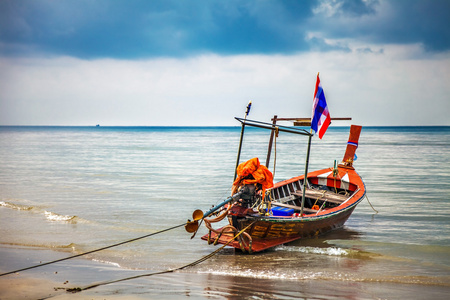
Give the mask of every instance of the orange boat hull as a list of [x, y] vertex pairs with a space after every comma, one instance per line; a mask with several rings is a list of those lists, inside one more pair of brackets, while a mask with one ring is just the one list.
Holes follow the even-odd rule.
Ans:
[[[251, 214], [237, 220], [237, 223], [232, 224], [231, 217], [229, 217], [230, 224], [235, 226], [238, 232], [249, 226], [245, 231], [251, 238], [242, 236], [241, 243], [234, 238], [235, 234], [230, 232], [226, 232], [221, 235], [212, 231], [201, 239], [214, 243], [225, 244], [247, 252], [259, 252], [278, 245], [287, 243], [302, 238], [308, 238], [320, 235], [343, 226], [357, 205], [361, 202], [365, 195], [365, 187], [363, 182], [360, 177], [353, 168], [347, 168], [343, 166], [338, 166], [338, 172], [333, 174], [332, 169], [326, 169], [308, 173], [308, 181], [312, 184], [325, 186], [332, 188], [340, 189], [345, 188], [350, 189], [351, 193], [348, 198], [339, 205], [335, 207], [313, 212], [309, 209], [303, 216], [295, 215], [282, 217], [272, 216], [263, 216], [256, 214]], [[275, 184], [271, 191], [279, 197], [288, 198], [295, 194], [296, 187], [302, 182], [304, 176], [300, 176]], [[276, 193], [277, 188], [281, 191]]]

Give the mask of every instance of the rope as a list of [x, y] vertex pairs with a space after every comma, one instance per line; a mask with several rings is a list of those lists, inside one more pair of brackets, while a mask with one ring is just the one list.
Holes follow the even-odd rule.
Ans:
[[104, 250], [121, 245], [139, 240], [145, 238], [161, 233], [175, 229], [182, 226], [186, 225], [186, 223], [185, 223], [172, 227], [153, 233], [149, 234], [129, 240], [112, 245], [104, 247], [94, 250], [79, 254], [60, 259], [41, 264], [9, 272], [0, 274], [0, 277], [3, 276], [23, 271], [48, 265], [78, 257], [97, 252]]
[[372, 209], [377, 213], [379, 213], [372, 205], [370, 202], [368, 197], [367, 194], [365, 196]]
[[337, 180], [335, 175], [334, 177], [334, 188], [336, 195], [338, 193], [337, 188], [336, 184], [337, 186]]
[[[324, 208], [326, 204], [328, 199], [326, 197], [325, 200], [317, 212], [316, 215], [320, 212], [321, 212], [323, 208]], [[325, 190], [322, 192], [322, 196], [319, 197], [321, 198], [325, 195], [326, 191]], [[315, 201], [317, 202], [319, 199], [319, 198]]]
[[216, 250], [209, 254], [189, 264], [173, 269], [151, 273], [138, 275], [130, 277], [120, 279], [116, 280], [102, 282], [90, 285], [86, 287], [82, 288], [79, 287], [75, 288], [69, 288], [65, 290], [68, 292], [75, 293], [101, 286], [114, 283], [145, 277], [163, 274], [170, 273], [190, 267], [194, 266], [203, 262], [217, 254], [220, 251], [230, 243], [242, 234], [246, 230], [252, 226], [255, 222], [257, 221], [253, 222], [243, 229], [225, 244]]
[[[317, 203], [319, 199], [323, 198], [326, 192], [324, 189], [322, 192], [322, 195], [319, 195], [319, 196], [316, 200], [313, 206], [315, 206]], [[327, 199], [325, 199], [324, 204], [327, 202]]]

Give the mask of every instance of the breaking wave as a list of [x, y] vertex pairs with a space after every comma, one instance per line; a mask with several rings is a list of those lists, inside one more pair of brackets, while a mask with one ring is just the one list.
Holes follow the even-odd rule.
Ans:
[[12, 209], [18, 210], [22, 210], [29, 211], [34, 209], [34, 207], [33, 206], [29, 206], [16, 204], [10, 202], [0, 201], [0, 206]]
[[353, 254], [354, 250], [344, 249], [336, 247], [329, 247], [325, 248], [313, 247], [306, 246], [302, 247], [298, 247], [281, 245], [275, 248], [276, 251], [280, 251], [297, 252], [303, 253], [316, 254], [332, 256], [347, 256], [351, 254]]
[[77, 216], [63, 215], [62, 215], [47, 211], [44, 212], [44, 213], [47, 220], [52, 221], [60, 221], [65, 222], [76, 223]]
[[6, 201], [0, 201], [0, 207], [3, 207], [20, 211], [25, 211], [34, 213], [39, 214], [43, 214], [48, 221], [57, 222], [64, 222], [68, 223], [75, 224], [79, 222], [87, 222], [87, 221], [78, 217], [74, 215], [64, 215], [45, 210], [34, 206], [23, 205], [10, 202]]
[[123, 267], [121, 265], [115, 262], [108, 261], [104, 260], [96, 259], [92, 259], [92, 261], [104, 264], [110, 265], [115, 267], [119, 268]]
[[202, 270], [196, 271], [199, 273], [203, 273], [226, 276], [235, 276], [260, 279], [283, 280], [291, 280], [295, 281], [302, 280], [331, 280], [353, 282], [372, 282], [383, 283], [406, 284], [415, 284], [439, 286], [450, 286], [449, 280], [450, 276], [417, 276], [413, 275], [401, 276], [386, 276], [374, 274], [370, 275], [365, 275], [340, 272], [320, 271], [298, 271], [280, 272], [264, 270], [258, 271], [250, 269], [244, 270], [239, 270], [231, 268], [218, 270], [216, 269]]
[[53, 243], [30, 243], [10, 242], [2, 242], [1, 245], [4, 245], [18, 247], [22, 247], [31, 248], [29, 247], [38, 248], [42, 248], [54, 250], [58, 250], [67, 251], [71, 252], [76, 251], [77, 246], [75, 243], [71, 243], [66, 245]]

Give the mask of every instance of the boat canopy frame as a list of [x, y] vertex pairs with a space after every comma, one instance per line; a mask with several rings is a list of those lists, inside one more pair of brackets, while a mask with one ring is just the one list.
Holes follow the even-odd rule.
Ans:
[[309, 132], [303, 129], [299, 128], [292, 127], [280, 125], [276, 125], [275, 122], [271, 124], [264, 122], [246, 119], [247, 114], [244, 118], [235, 117], [242, 125], [241, 134], [238, 152], [237, 158], [234, 178], [236, 179], [237, 173], [237, 169], [239, 164], [243, 138], [245, 126], [249, 126], [271, 130], [272, 134], [276, 131], [278, 131], [308, 136], [308, 143], [306, 159], [305, 166], [305, 170], [303, 184], [303, 195], [301, 205], [301, 209], [300, 216], [303, 217], [304, 205], [305, 199], [305, 195], [307, 180], [307, 176], [309, 161], [311, 141], [313, 135], [312, 131]]
[[242, 123], [243, 126], [249, 126], [266, 129], [272, 130], [276, 130], [290, 133], [303, 135], [308, 136], [312, 136], [313, 134], [303, 129], [297, 128], [290, 126], [286, 126], [273, 124], [259, 121], [251, 120], [243, 118], [235, 117], [235, 119]]
[[[234, 180], [237, 176], [237, 169], [239, 164], [244, 132], [245, 126], [249, 126], [271, 130], [271, 135], [269, 143], [269, 147], [266, 162], [266, 167], [268, 167], [269, 162], [270, 158], [272, 145], [273, 135], [275, 131], [278, 131], [308, 136], [308, 141], [305, 165], [304, 178], [303, 183], [302, 196], [300, 216], [303, 218], [304, 206], [306, 195], [305, 195], [307, 183], [307, 178], [311, 146], [312, 136], [313, 136], [312, 129], [309, 132], [303, 129], [289, 126], [277, 125], [276, 122], [277, 120], [284, 121], [291, 121], [296, 120], [290, 118], [280, 119], [275, 115], [273, 119], [272, 118], [273, 123], [269, 123], [258, 121], [252, 120], [248, 120], [247, 117], [251, 103], [250, 101], [245, 117], [244, 118], [234, 117], [242, 124], [240, 140], [236, 164]], [[307, 122], [305, 122], [306, 118], [299, 118], [300, 122], [296, 123], [300, 126], [309, 125], [312, 123], [307, 124]], [[337, 120], [351, 120], [351, 118], [334, 118]]]

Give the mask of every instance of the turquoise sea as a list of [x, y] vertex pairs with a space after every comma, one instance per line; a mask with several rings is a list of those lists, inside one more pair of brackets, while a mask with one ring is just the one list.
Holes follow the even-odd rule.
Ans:
[[[245, 255], [227, 248], [212, 258], [196, 266], [172, 273], [136, 279], [103, 286], [72, 295], [70, 299], [170, 299], [174, 298], [213, 299], [448, 299], [450, 285], [450, 127], [363, 127], [355, 164], [366, 185], [368, 197], [376, 212], [366, 199], [358, 206], [343, 228], [314, 239], [296, 241], [256, 255]], [[237, 127], [0, 127], [0, 273], [7, 272], [110, 245], [180, 224], [190, 218], [195, 209], [207, 210], [230, 195], [241, 128]], [[214, 251], [217, 247], [207, 244], [199, 238], [208, 231], [202, 226], [194, 240], [182, 227], [138, 241], [75, 259], [6, 276], [0, 277], [0, 290], [6, 291], [14, 286], [15, 280], [48, 280], [54, 287], [85, 286], [96, 282], [161, 271], [186, 265]], [[275, 182], [303, 174], [307, 141], [306, 137], [281, 133], [276, 141]], [[332, 167], [334, 162], [343, 159], [349, 127], [330, 127], [322, 140], [314, 136], [310, 159], [310, 170]], [[247, 127], [240, 161], [256, 157], [265, 163], [269, 131]], [[50, 288], [45, 297], [60, 299], [68, 297], [63, 290]], [[0, 293], [0, 299], [14, 298], [13, 293]], [[40, 298], [38, 291], [23, 291]], [[274, 168], [272, 155], [269, 170]], [[25, 285], [17, 289], [30, 289]]]

